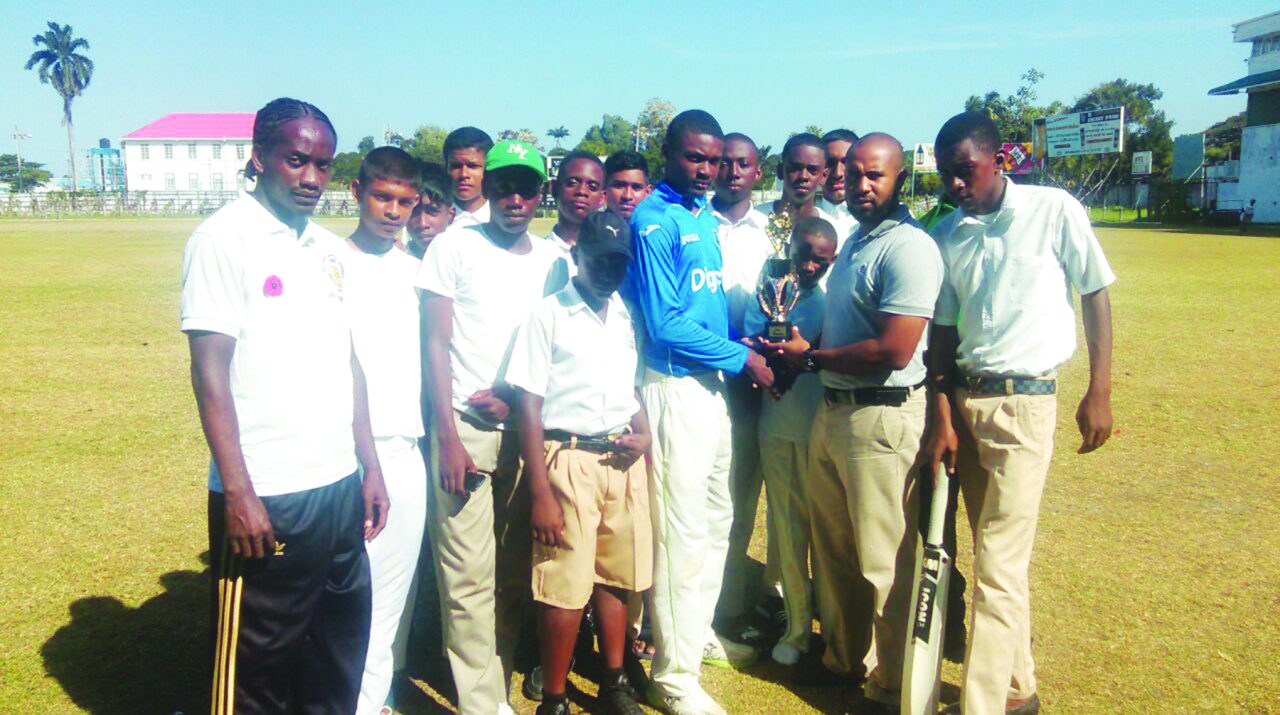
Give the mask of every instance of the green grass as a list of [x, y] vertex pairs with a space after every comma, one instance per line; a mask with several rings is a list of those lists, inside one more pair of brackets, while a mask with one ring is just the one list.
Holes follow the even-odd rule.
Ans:
[[[1276, 239], [1108, 228], [1099, 233], [1120, 279], [1112, 291], [1116, 332], [1114, 440], [1099, 454], [1079, 457], [1073, 415], [1087, 376], [1083, 349], [1064, 370], [1056, 455], [1043, 504], [1032, 576], [1036, 671], [1046, 712], [1280, 712], [1280, 494], [1279, 345], [1274, 317], [1280, 313], [1280, 242]], [[206, 617], [204, 479], [207, 457], [188, 383], [186, 345], [176, 326], [182, 245], [196, 220], [0, 221], [0, 337], [0, 468], [0, 522], [6, 526], [0, 568], [0, 712], [199, 712]], [[849, 693], [788, 689], [776, 668], [762, 666], [745, 674], [708, 669], [708, 688], [733, 712], [833, 711], [848, 702]], [[440, 696], [425, 685], [415, 707], [434, 712]], [[958, 683], [958, 670], [948, 665], [947, 680]], [[517, 694], [520, 711], [533, 711]]]
[[1092, 206], [1088, 208], [1090, 220], [1096, 223], [1129, 223], [1137, 220], [1139, 215], [1137, 209], [1115, 206]]

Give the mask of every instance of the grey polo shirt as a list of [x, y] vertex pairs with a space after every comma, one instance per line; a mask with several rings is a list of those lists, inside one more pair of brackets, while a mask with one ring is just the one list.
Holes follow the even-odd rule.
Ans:
[[[880, 334], [881, 313], [932, 319], [944, 274], [943, 263], [936, 243], [910, 215], [905, 206], [900, 206], [896, 212], [871, 229], [861, 225], [846, 242], [831, 269], [827, 286], [828, 297], [823, 325], [822, 344], [823, 348], [835, 348], [874, 338]], [[838, 390], [869, 386], [913, 386], [925, 379], [926, 371], [922, 358], [928, 342], [926, 329], [909, 364], [901, 370], [883, 370], [872, 373], [852, 375], [823, 370], [820, 375], [824, 385]]]

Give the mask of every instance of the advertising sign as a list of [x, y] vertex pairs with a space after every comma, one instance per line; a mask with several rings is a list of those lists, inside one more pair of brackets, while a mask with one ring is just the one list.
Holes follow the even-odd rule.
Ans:
[[1123, 152], [1124, 124], [1124, 107], [1115, 107], [1076, 113], [1052, 116], [1045, 119], [1045, 141], [1048, 157], [1054, 157], [1116, 153]]
[[1204, 134], [1199, 133], [1178, 136], [1174, 140], [1172, 166], [1172, 178], [1179, 181], [1191, 178], [1204, 165], [1205, 155]]
[[934, 153], [934, 145], [931, 143], [916, 143], [913, 153], [913, 171], [917, 173], [937, 173], [937, 168], [936, 159]]
[[1134, 176], [1149, 176], [1152, 172], [1153, 152], [1149, 151], [1134, 152], [1132, 159], [1132, 169], [1131, 174]]
[[1036, 168], [1032, 156], [1032, 143], [1002, 143], [1002, 149], [1005, 159], [1002, 168], [1005, 174], [1018, 175], [1030, 173]]

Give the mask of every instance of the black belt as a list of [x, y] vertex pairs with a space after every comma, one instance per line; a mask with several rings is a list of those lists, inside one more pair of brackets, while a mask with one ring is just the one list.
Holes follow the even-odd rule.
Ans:
[[835, 404], [852, 404], [862, 406], [900, 406], [905, 403], [912, 393], [925, 385], [923, 381], [917, 385], [908, 387], [870, 386], [846, 390], [827, 387], [825, 391], [825, 398], [828, 403]]
[[986, 396], [1001, 395], [1005, 396], [1016, 395], [1051, 395], [1056, 394], [1056, 379], [1050, 378], [1002, 377], [984, 377], [965, 376], [961, 378], [962, 386], [972, 395]]
[[560, 442], [567, 448], [603, 454], [612, 452], [617, 450], [615, 443], [616, 436], [607, 435], [585, 436], [557, 429], [544, 430], [544, 440]]

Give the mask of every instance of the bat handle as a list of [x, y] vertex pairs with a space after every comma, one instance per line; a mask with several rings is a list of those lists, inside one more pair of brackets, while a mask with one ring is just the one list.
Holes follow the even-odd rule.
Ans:
[[926, 541], [929, 545], [938, 546], [942, 545], [944, 534], [946, 515], [949, 503], [949, 478], [944, 464], [940, 462], [937, 469], [937, 475], [932, 496], [929, 515], [929, 522]]

